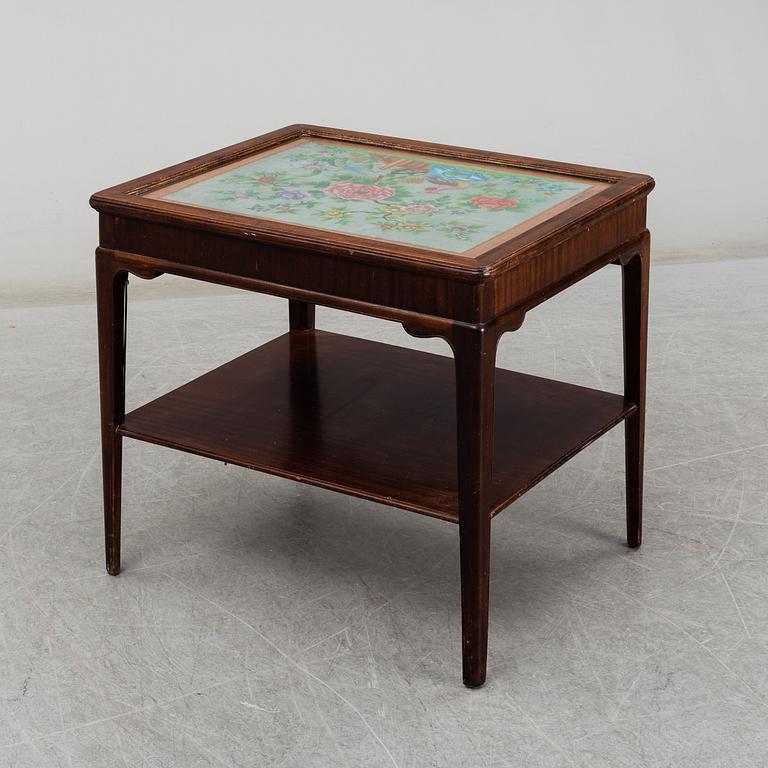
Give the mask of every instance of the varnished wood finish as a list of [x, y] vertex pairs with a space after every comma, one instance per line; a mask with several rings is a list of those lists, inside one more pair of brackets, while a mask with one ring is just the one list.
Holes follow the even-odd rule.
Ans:
[[114, 576], [120, 571], [121, 489], [122, 471], [122, 439], [117, 430], [124, 420], [125, 398], [125, 352], [127, 271], [116, 268], [112, 260], [96, 257], [96, 280], [100, 378], [102, 465], [104, 506], [106, 570]]
[[627, 540], [629, 546], [634, 548], [640, 546], [642, 539], [642, 519], [646, 381], [648, 309], [650, 254], [650, 236], [646, 233], [637, 252], [622, 265], [624, 360], [624, 378], [625, 398], [636, 405], [636, 411], [625, 420], [625, 456]]
[[[120, 429], [121, 434], [306, 482], [456, 522], [460, 515], [457, 462], [456, 372], [451, 358], [320, 331], [291, 332], [129, 413]], [[493, 479], [485, 501], [489, 514], [496, 514], [567, 459], [634, 410], [622, 396], [499, 369]], [[303, 404], [308, 417], [297, 418], [293, 407]]]
[[[94, 194], [90, 204], [99, 211], [100, 245], [96, 252], [107, 570], [119, 571], [121, 437], [129, 436], [338, 490], [459, 523], [461, 561], [464, 682], [475, 688], [486, 680], [491, 517], [610, 427], [626, 419], [627, 530], [630, 547], [641, 544], [649, 247], [645, 202], [654, 180], [643, 175], [307, 125], [294, 125]], [[606, 187], [523, 231], [493, 240], [468, 256], [194, 207], [142, 195], [302, 137], [317, 137], [595, 180]], [[289, 300], [289, 333], [124, 417], [125, 288], [127, 272], [145, 279], [171, 274], [283, 297]], [[553, 295], [612, 262], [622, 265], [625, 391], [623, 397], [495, 369], [495, 351], [500, 335], [519, 328], [528, 312]], [[450, 344], [455, 361], [315, 331], [315, 304], [397, 321], [414, 337], [440, 336]]]
[[[494, 328], [457, 327], [452, 342], [455, 358], [458, 465], [459, 536], [460, 542], [463, 667], [463, 679], [466, 686], [475, 687], [482, 685], [486, 679], [489, 597], [492, 469], [494, 450], [494, 401], [496, 377], [495, 359], [498, 335]], [[498, 429], [514, 440], [521, 438], [517, 428], [525, 416], [521, 413], [516, 421], [500, 423]], [[525, 398], [500, 390], [500, 397], [514, 399], [519, 402]]]

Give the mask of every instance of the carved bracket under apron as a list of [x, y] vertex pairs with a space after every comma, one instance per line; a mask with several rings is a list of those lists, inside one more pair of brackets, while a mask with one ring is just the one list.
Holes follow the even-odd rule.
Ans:
[[145, 280], [152, 280], [164, 274], [163, 271], [147, 267], [143, 267], [135, 265], [131, 265], [126, 267], [129, 273]]
[[118, 270], [122, 269], [139, 278], [149, 280], [154, 279], [164, 274], [164, 271], [150, 265], [144, 265], [139, 263], [137, 259], [127, 259], [120, 253], [101, 247], [97, 247], [96, 254], [98, 259], [110, 259], [114, 265], [114, 269]]
[[645, 248], [647, 242], [650, 238], [650, 232], [646, 229], [637, 240], [627, 245], [620, 248], [620, 252], [612, 262], [615, 265], [625, 266], [633, 259], [637, 257], [642, 258]]
[[496, 343], [504, 333], [518, 330], [523, 324], [525, 317], [525, 310], [516, 309], [498, 316], [487, 323], [475, 325], [459, 322], [437, 320], [433, 322], [425, 318], [425, 321], [411, 320], [402, 322], [403, 329], [410, 335], [419, 338], [442, 338], [456, 351], [454, 340], [456, 332], [473, 331], [494, 336]]

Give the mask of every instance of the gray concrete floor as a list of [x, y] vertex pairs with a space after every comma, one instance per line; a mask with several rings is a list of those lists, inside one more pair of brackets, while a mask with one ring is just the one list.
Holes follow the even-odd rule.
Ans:
[[[489, 683], [474, 692], [461, 686], [457, 528], [449, 524], [141, 443], [126, 442], [124, 476], [124, 572], [116, 579], [103, 573], [95, 325], [92, 305], [0, 310], [0, 766], [42, 766], [367, 766], [499, 768], [506, 766], [607, 766], [746, 767], [768, 765], [768, 363], [766, 298], [768, 260], [661, 266], [653, 271], [644, 547], [632, 552], [624, 546], [622, 432], [613, 430], [494, 520]], [[284, 331], [285, 302], [235, 291], [227, 296], [134, 302], [129, 311], [128, 403], [131, 408]], [[523, 329], [502, 341], [499, 365], [620, 392], [619, 271], [611, 267], [531, 313]], [[321, 310], [319, 326], [447, 354], [442, 342], [410, 339], [396, 324]]]

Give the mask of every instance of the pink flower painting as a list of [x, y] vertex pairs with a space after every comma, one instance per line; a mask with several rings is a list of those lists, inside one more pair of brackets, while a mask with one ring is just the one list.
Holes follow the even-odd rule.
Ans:
[[477, 206], [492, 209], [499, 209], [511, 207], [516, 207], [519, 203], [517, 199], [498, 196], [478, 196], [471, 199], [471, 203]]
[[168, 193], [168, 199], [238, 214], [364, 237], [369, 237], [455, 253], [464, 253], [571, 198], [590, 189], [588, 184], [515, 167], [452, 159], [431, 153], [402, 152], [383, 147], [313, 138], [276, 147], [228, 170]]
[[395, 191], [391, 188], [386, 186], [362, 184], [350, 182], [334, 182], [324, 190], [325, 194], [342, 199], [349, 200], [380, 200], [394, 195]]

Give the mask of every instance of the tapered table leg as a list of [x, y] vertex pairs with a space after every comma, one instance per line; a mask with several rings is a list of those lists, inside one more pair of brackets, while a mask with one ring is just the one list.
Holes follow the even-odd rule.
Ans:
[[310, 330], [315, 328], [315, 305], [307, 302], [293, 299], [289, 299], [289, 326], [290, 330]]
[[488, 630], [490, 549], [490, 487], [492, 476], [492, 463], [496, 335], [489, 330], [458, 326], [453, 336], [456, 371], [459, 523], [461, 576], [463, 679], [467, 687], [479, 687], [485, 682], [486, 673]]
[[625, 420], [626, 505], [627, 541], [630, 547], [640, 547], [642, 537], [643, 478], [645, 418], [649, 274], [650, 260], [650, 236], [646, 231], [638, 253], [622, 265], [624, 358], [624, 389], [626, 399], [637, 405], [637, 411]]
[[96, 275], [101, 417], [101, 437], [105, 534], [106, 568], [109, 574], [119, 574], [120, 566], [121, 488], [122, 460], [122, 438], [115, 432], [125, 416], [125, 323], [127, 272], [117, 268], [110, 257], [100, 252], [96, 259]]

